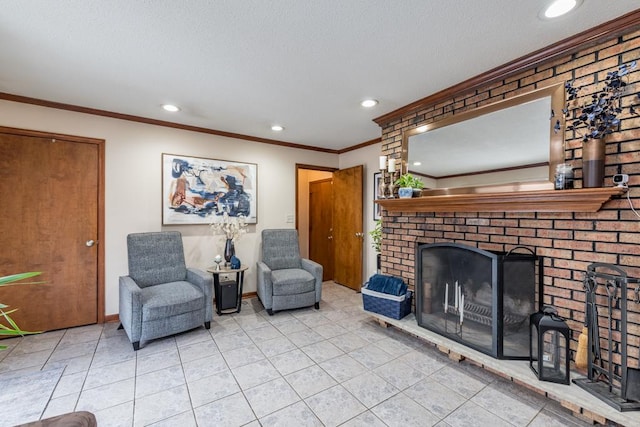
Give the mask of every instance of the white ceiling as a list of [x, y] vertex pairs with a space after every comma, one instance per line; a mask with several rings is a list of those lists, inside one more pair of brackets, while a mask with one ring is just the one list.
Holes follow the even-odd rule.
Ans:
[[[639, 0], [585, 0], [578, 10], [553, 22], [539, 19], [537, 14], [549, 0], [198, 0], [183, 1], [83, 0], [3, 0], [0, 9], [0, 92], [258, 137], [338, 150], [380, 137], [380, 130], [372, 119], [522, 56], [639, 8]], [[369, 96], [379, 100], [379, 105], [366, 111], [358, 103]], [[159, 109], [162, 103], [176, 103], [183, 111], [172, 114]], [[286, 130], [277, 134], [269, 128], [274, 123], [282, 124]]]

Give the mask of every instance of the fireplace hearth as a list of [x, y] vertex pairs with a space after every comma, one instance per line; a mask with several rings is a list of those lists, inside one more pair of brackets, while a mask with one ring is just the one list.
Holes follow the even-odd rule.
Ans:
[[509, 252], [492, 252], [456, 243], [419, 244], [416, 255], [416, 317], [418, 325], [496, 358], [503, 359], [529, 359], [529, 316], [540, 308], [543, 260], [526, 247], [519, 247]]

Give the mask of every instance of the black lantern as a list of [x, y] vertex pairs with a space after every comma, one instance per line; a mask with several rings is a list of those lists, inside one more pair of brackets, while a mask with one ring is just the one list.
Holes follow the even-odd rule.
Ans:
[[569, 343], [570, 329], [563, 318], [559, 317], [554, 309], [550, 307], [544, 307], [544, 309], [530, 316], [530, 366], [540, 381], [546, 381], [570, 385], [570, 352]]

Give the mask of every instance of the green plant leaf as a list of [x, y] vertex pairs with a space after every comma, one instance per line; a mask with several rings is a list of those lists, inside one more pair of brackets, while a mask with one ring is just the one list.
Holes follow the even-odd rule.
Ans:
[[380, 219], [376, 221], [376, 225], [372, 231], [369, 231], [369, 234], [372, 238], [372, 247], [373, 247], [375, 251], [379, 253], [381, 251], [382, 231], [382, 219]]
[[[0, 336], [21, 336], [40, 333], [40, 332], [22, 331], [15, 321], [11, 318], [10, 314], [14, 313], [18, 309], [13, 309], [5, 311], [4, 309], [8, 308], [7, 304], [0, 303], [0, 320], [3, 316], [8, 325], [0, 323]], [[22, 280], [31, 278], [40, 275], [42, 272], [28, 272], [0, 277], [0, 286], [5, 286], [25, 284], [39, 284], [45, 282], [21, 282]], [[5, 350], [7, 346], [0, 345], [0, 350]]]
[[25, 331], [21, 330], [15, 322], [8, 314], [16, 311], [18, 309], [15, 309], [8, 312], [4, 312], [0, 311], [0, 316], [5, 318], [8, 323], [11, 326], [7, 326], [1, 323], [0, 324], [0, 335], [24, 335], [42, 333], [38, 332]]
[[[4, 286], [12, 284], [21, 280], [37, 276], [43, 273], [39, 272], [28, 272], [26, 273], [22, 273], [1, 277], [0, 278], [0, 286]], [[32, 284], [43, 283], [45, 282], [23, 282], [19, 284]]]

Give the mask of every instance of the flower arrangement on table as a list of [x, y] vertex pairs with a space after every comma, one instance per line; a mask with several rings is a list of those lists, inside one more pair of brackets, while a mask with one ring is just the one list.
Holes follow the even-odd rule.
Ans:
[[[224, 234], [226, 237], [224, 252], [225, 265], [230, 265], [232, 266], [237, 262], [239, 266], [239, 261], [235, 256], [235, 250], [234, 241], [247, 232], [247, 220], [243, 215], [233, 216], [234, 217], [229, 216], [227, 212], [224, 212], [221, 221], [212, 223], [210, 226], [214, 234]], [[220, 255], [218, 255], [214, 259], [214, 261], [218, 266], [221, 261]], [[233, 262], [232, 259], [236, 259]]]
[[224, 234], [228, 240], [235, 240], [247, 232], [247, 219], [242, 215], [235, 216], [233, 217], [229, 216], [227, 212], [224, 212], [221, 221], [211, 223], [210, 226], [213, 234]]

